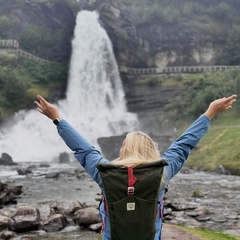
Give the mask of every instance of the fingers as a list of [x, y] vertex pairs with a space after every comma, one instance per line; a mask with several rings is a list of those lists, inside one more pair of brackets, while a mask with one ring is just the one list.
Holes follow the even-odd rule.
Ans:
[[42, 106], [46, 106], [48, 103], [42, 96], [38, 95], [38, 99], [40, 103]]
[[233, 94], [235, 95], [232, 95], [227, 98], [226, 99], [225, 97], [226, 101], [231, 102], [235, 102], [236, 101], [237, 95]]
[[39, 102], [35, 101], [34, 102], [37, 106], [37, 110], [41, 113], [43, 114], [42, 108]]
[[42, 96], [38, 95], [37, 96], [38, 101], [34, 101], [34, 102], [37, 106], [37, 110], [41, 113], [44, 114], [44, 110], [46, 107], [48, 103]]
[[225, 109], [225, 110], [231, 108], [233, 103], [236, 101], [237, 95], [233, 94], [235, 95], [232, 95], [225, 99], [225, 102], [227, 105]]

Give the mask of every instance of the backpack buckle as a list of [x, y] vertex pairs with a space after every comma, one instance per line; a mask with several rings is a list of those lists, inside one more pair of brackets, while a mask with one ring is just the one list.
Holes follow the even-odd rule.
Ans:
[[128, 192], [127, 190], [128, 195], [134, 195], [134, 187], [128, 187]]

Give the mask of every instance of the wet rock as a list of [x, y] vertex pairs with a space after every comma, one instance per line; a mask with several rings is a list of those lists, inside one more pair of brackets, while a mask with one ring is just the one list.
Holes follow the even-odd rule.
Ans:
[[209, 210], [209, 208], [208, 210], [206, 206], [200, 206], [196, 209], [195, 210], [195, 211], [198, 217], [199, 216], [206, 216], [211, 214], [214, 213]]
[[75, 170], [75, 174], [78, 179], [85, 179], [86, 177], [86, 173], [84, 169], [80, 168], [76, 169]]
[[60, 214], [54, 214], [50, 216], [47, 221], [44, 222], [43, 225], [42, 229], [48, 232], [56, 232], [61, 230], [67, 226], [69, 225], [69, 223], [67, 219], [64, 215]]
[[98, 209], [97, 209], [94, 207], [86, 207], [88, 208], [81, 209], [75, 212], [74, 217], [75, 220], [79, 226], [87, 226], [98, 223], [102, 223], [101, 222]]
[[60, 154], [59, 157], [59, 163], [69, 163], [70, 161], [70, 157], [68, 153], [66, 152], [64, 152]]
[[19, 175], [23, 175], [32, 174], [33, 172], [30, 167], [25, 168], [21, 167], [16, 169], [18, 170], [17, 171]]
[[98, 223], [96, 224], [91, 224], [88, 228], [89, 230], [97, 232], [101, 232], [100, 231], [102, 227], [102, 223]]
[[211, 220], [218, 223], [222, 223], [227, 222], [227, 218], [222, 216], [217, 215], [217, 216], [212, 217]]
[[6, 153], [2, 153], [2, 155], [0, 159], [0, 165], [17, 165], [17, 163], [13, 162], [13, 161], [12, 157], [8, 154]]
[[4, 231], [0, 234], [0, 238], [6, 240], [10, 240], [12, 238], [17, 236], [17, 234], [15, 232], [6, 230]]
[[76, 202], [70, 201], [56, 201], [50, 205], [51, 211], [53, 213], [58, 213], [68, 215], [72, 214], [78, 210], [83, 208], [83, 206], [80, 202], [74, 201]]
[[5, 216], [10, 218], [14, 216], [14, 214], [15, 216], [17, 212], [17, 208], [15, 207], [7, 207], [0, 210], [0, 215]]
[[0, 231], [4, 230], [8, 228], [8, 223], [10, 219], [10, 217], [6, 216], [0, 214]]
[[47, 178], [56, 178], [57, 179], [60, 175], [60, 173], [58, 172], [51, 172], [53, 173], [48, 173], [44, 176]]
[[4, 183], [0, 182], [0, 207], [6, 205], [11, 204], [15, 204], [17, 203], [16, 198], [17, 200], [18, 196], [22, 194], [22, 186], [16, 186], [10, 183]]
[[231, 172], [228, 170], [224, 168], [222, 164], [221, 164], [216, 168], [215, 172], [221, 174], [227, 175], [231, 175]]
[[51, 214], [51, 209], [49, 205], [47, 204], [41, 204], [41, 206], [39, 206], [39, 209], [38, 207], [42, 221], [46, 221]]
[[27, 207], [22, 207], [18, 208], [16, 213], [9, 221], [9, 230], [11, 230], [17, 232], [22, 232], [38, 230], [39, 228], [41, 219], [40, 218], [40, 213], [38, 209], [33, 207], [29, 207], [25, 206]]
[[38, 166], [41, 168], [46, 168], [50, 167], [50, 164], [44, 163], [42, 163]]

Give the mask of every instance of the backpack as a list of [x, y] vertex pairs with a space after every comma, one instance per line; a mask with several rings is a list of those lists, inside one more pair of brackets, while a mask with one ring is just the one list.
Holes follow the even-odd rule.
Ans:
[[104, 201], [106, 201], [110, 224], [111, 240], [150, 240], [154, 239], [155, 233], [155, 223], [157, 211], [158, 197], [160, 189], [160, 183], [162, 178], [164, 166], [168, 165], [165, 160], [159, 160], [149, 163], [144, 163], [133, 168], [120, 166], [119, 165], [99, 163], [96, 167], [99, 169], [105, 191]]

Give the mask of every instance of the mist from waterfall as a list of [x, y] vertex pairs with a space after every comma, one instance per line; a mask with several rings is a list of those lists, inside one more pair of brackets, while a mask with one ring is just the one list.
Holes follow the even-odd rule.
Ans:
[[[123, 89], [116, 62], [113, 52], [112, 45], [106, 32], [100, 25], [97, 12], [82, 11], [77, 14], [74, 36], [72, 43], [72, 52], [66, 98], [54, 104], [59, 107], [61, 115], [83, 135], [88, 141], [99, 149], [97, 142], [98, 137], [104, 137], [123, 134], [125, 132], [135, 130], [138, 126], [137, 115], [127, 112]], [[32, 162], [51, 161], [63, 152], [70, 152], [56, 132], [56, 128], [48, 118], [42, 115], [36, 109], [28, 111], [20, 111], [0, 130], [0, 154], [5, 152], [12, 156], [14, 162]]]

